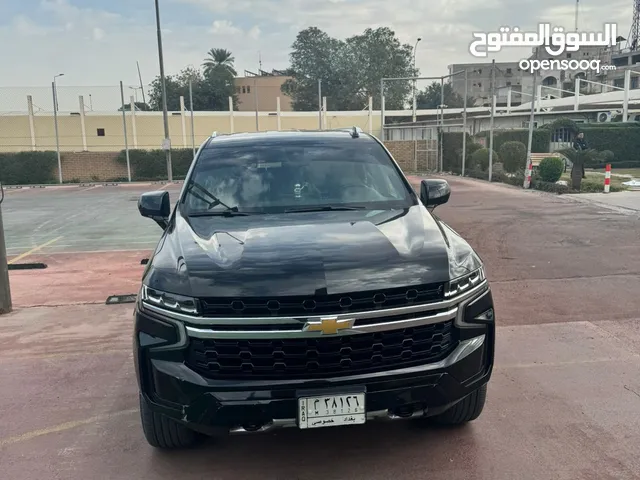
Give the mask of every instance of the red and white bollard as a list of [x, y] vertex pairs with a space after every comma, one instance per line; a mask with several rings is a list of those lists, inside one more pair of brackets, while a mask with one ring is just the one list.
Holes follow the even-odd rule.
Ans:
[[606, 167], [605, 178], [604, 189], [604, 193], [609, 193], [610, 191], [611, 168], [611, 164], [607, 164]]

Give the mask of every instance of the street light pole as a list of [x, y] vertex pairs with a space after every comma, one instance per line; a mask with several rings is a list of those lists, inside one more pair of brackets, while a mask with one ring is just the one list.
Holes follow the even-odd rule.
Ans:
[[[523, 188], [527, 189], [530, 187], [531, 179], [530, 175], [532, 168], [532, 160], [531, 156], [532, 152], [532, 147], [534, 124], [535, 106], [536, 102], [537, 72], [533, 71], [533, 76], [532, 93], [529, 124], [527, 154], [525, 178], [523, 184]], [[535, 50], [535, 58], [538, 59], [538, 47]]]
[[65, 75], [63, 73], [53, 76], [52, 88], [53, 94], [54, 122], [56, 142], [56, 147], [58, 167], [59, 175], [59, 183], [62, 184], [63, 180], [60, 149], [59, 136], [58, 117], [57, 119], [58, 104], [57, 89], [56, 78], [60, 77]]
[[162, 100], [163, 108], [164, 138], [163, 147], [166, 152], [166, 158], [168, 181], [173, 182], [171, 155], [171, 147], [169, 133], [168, 113], [167, 104], [166, 83], [164, 71], [164, 66], [161, 31], [160, 21], [159, 4], [158, 0], [155, 0], [155, 8], [157, 32], [158, 52], [160, 74], [161, 80]]
[[[412, 108], [413, 114], [412, 118], [414, 124], [416, 121], [416, 112], [417, 108], [416, 101], [416, 81], [414, 77], [413, 83], [413, 97]], [[416, 52], [418, 43], [421, 41], [421, 38], [418, 38], [415, 44], [413, 52], [413, 68], [414, 72], [413, 73], [415, 77], [416, 74]]]

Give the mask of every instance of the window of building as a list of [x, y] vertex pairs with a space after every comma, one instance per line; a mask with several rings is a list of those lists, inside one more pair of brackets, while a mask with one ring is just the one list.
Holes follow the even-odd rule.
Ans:
[[507, 81], [506, 84], [507, 87], [511, 86], [511, 82], [509, 81]]
[[241, 87], [237, 86], [236, 88], [236, 92], [238, 95], [241, 91]]
[[552, 135], [552, 142], [565, 142], [563, 143], [571, 142], [572, 136], [571, 130], [567, 129], [569, 128], [559, 128], [554, 131]]
[[477, 73], [480, 75], [482, 74], [482, 69], [478, 69]]
[[512, 68], [507, 68], [506, 71], [507, 74], [511, 74], [512, 72]]
[[571, 58], [572, 56], [572, 54], [571, 53], [567, 53], [566, 58]]
[[478, 87], [481, 88], [482, 88], [482, 83], [480, 82], [478, 82]]
[[247, 86], [246, 89], [247, 89], [247, 93], [251, 93], [250, 86]]
[[103, 128], [98, 128], [97, 131], [97, 136], [102, 137], [106, 136], [105, 135], [105, 129]]
[[243, 94], [246, 93], [246, 87], [244, 86], [242, 86], [242, 92]]

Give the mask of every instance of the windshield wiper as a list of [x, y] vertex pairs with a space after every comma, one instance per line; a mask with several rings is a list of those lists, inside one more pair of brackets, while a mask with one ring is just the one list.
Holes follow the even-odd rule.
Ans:
[[233, 207], [236, 209], [212, 211], [200, 211], [187, 214], [190, 217], [206, 217], [221, 216], [225, 217], [242, 216], [246, 216], [251, 215], [251, 213], [241, 212], [237, 211], [237, 207]]
[[329, 205], [327, 206], [312, 206], [306, 207], [292, 208], [285, 210], [285, 213], [312, 212], [331, 211], [348, 211], [361, 210], [366, 207], [360, 206], [333, 206]]
[[[192, 181], [190, 185], [187, 190], [190, 194], [206, 203], [208, 209], [214, 208], [216, 206], [221, 205], [226, 208], [230, 211], [237, 211], [237, 207], [230, 207], [224, 203], [218, 198], [197, 182]], [[212, 199], [211, 203], [200, 194], [198, 192], [194, 191], [194, 187], [198, 188], [204, 195], [206, 195]]]

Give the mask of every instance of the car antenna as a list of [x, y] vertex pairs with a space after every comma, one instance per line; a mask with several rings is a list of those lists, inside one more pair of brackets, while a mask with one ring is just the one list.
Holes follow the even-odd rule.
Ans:
[[351, 137], [354, 138], [359, 138], [359, 131], [358, 127], [354, 126], [353, 125], [351, 132]]

